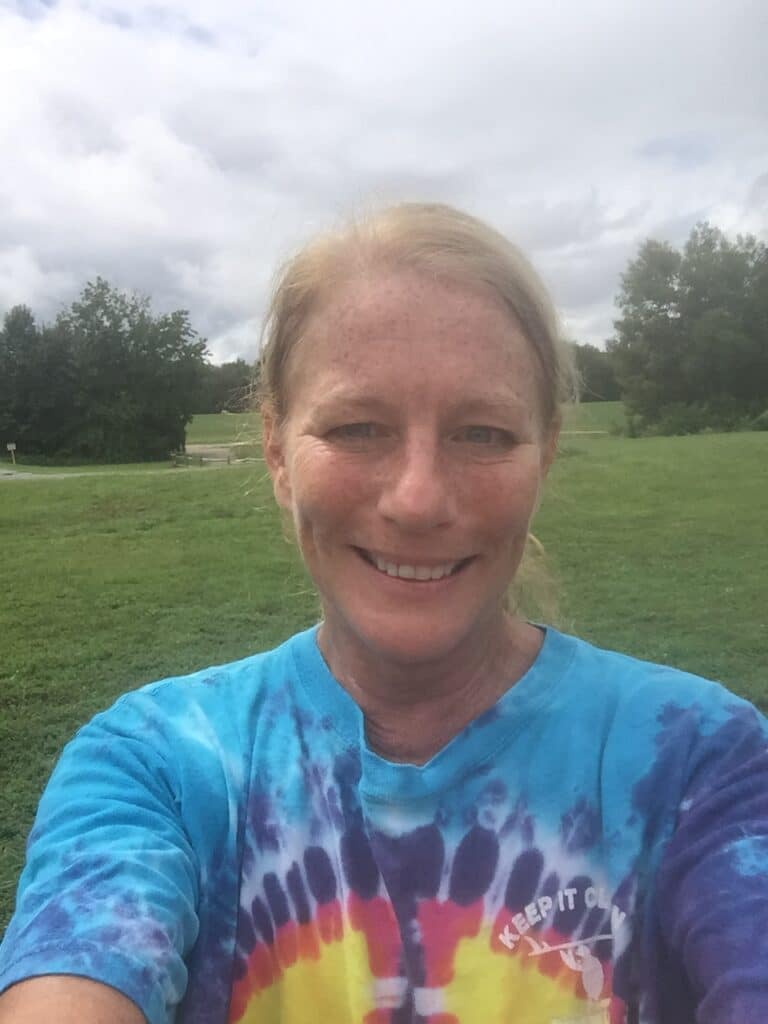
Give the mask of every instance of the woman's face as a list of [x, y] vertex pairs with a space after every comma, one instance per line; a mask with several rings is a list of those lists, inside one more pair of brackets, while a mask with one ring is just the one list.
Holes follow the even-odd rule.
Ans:
[[521, 560], [530, 522], [556, 443], [556, 431], [541, 426], [534, 356], [526, 339], [489, 290], [444, 282], [413, 271], [383, 271], [342, 284], [309, 320], [305, 334], [290, 358], [287, 373], [288, 414], [280, 428], [265, 416], [265, 451], [279, 505], [291, 512], [304, 560], [322, 598], [327, 640], [352, 647], [361, 656], [406, 665], [438, 660], [460, 653], [466, 644], [487, 644], [495, 629], [504, 627], [503, 598]]

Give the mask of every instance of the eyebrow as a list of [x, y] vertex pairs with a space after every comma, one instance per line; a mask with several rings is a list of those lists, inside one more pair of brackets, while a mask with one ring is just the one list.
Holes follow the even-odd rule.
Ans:
[[321, 412], [338, 407], [346, 409], [377, 410], [386, 411], [391, 407], [391, 403], [375, 397], [356, 392], [332, 392], [321, 398], [317, 403], [316, 408]]
[[[511, 413], [527, 413], [531, 410], [527, 404], [513, 396], [502, 396], [497, 393], [486, 396], [478, 396], [462, 399], [450, 407], [450, 416], [507, 416]], [[391, 409], [392, 403], [384, 399], [353, 390], [341, 391], [326, 394], [317, 404], [317, 408], [322, 412], [328, 409], [340, 406], [346, 409], [360, 409], [386, 412]]]

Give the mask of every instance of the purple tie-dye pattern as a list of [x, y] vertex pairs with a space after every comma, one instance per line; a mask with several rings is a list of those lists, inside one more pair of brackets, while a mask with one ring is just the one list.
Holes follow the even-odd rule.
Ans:
[[428, 905], [520, 919], [524, 908], [552, 906], [548, 927], [591, 950], [572, 955], [593, 993], [612, 972], [612, 992], [623, 1000], [626, 1024], [707, 1024], [768, 1019], [766, 927], [768, 919], [768, 751], [765, 722], [748, 706], [703, 680], [601, 651], [549, 630], [538, 663], [504, 698], [424, 768], [383, 763], [364, 746], [361, 715], [324, 666], [311, 631], [274, 652], [130, 694], [84, 729], [65, 753], [41, 802], [15, 915], [0, 951], [0, 985], [44, 971], [77, 972], [115, 985], [136, 1001], [153, 1024], [226, 1024], [233, 986], [245, 984], [252, 951], [284, 941], [287, 934], [357, 901], [389, 900], [400, 937], [397, 971], [405, 987], [401, 1004], [390, 1013], [394, 1024], [428, 1024], [416, 1008], [418, 987], [433, 985], [421, 916]]

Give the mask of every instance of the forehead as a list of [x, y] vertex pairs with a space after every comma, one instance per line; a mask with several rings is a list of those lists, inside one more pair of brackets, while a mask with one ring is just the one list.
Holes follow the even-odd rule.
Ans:
[[357, 389], [392, 386], [404, 391], [414, 387], [438, 389], [447, 397], [476, 399], [491, 394], [533, 404], [538, 398], [535, 355], [515, 320], [490, 287], [451, 281], [414, 271], [379, 271], [345, 281], [333, 290], [310, 317], [288, 363], [288, 399], [296, 398], [298, 390], [340, 388]]

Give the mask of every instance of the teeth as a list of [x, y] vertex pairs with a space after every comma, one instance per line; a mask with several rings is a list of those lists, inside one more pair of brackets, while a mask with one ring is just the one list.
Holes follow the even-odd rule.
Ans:
[[422, 581], [433, 580], [438, 580], [450, 574], [455, 568], [458, 563], [448, 563], [444, 565], [432, 567], [407, 565], [400, 565], [388, 562], [377, 556], [370, 556], [377, 568], [392, 577], [398, 577], [404, 579], [414, 579]]

